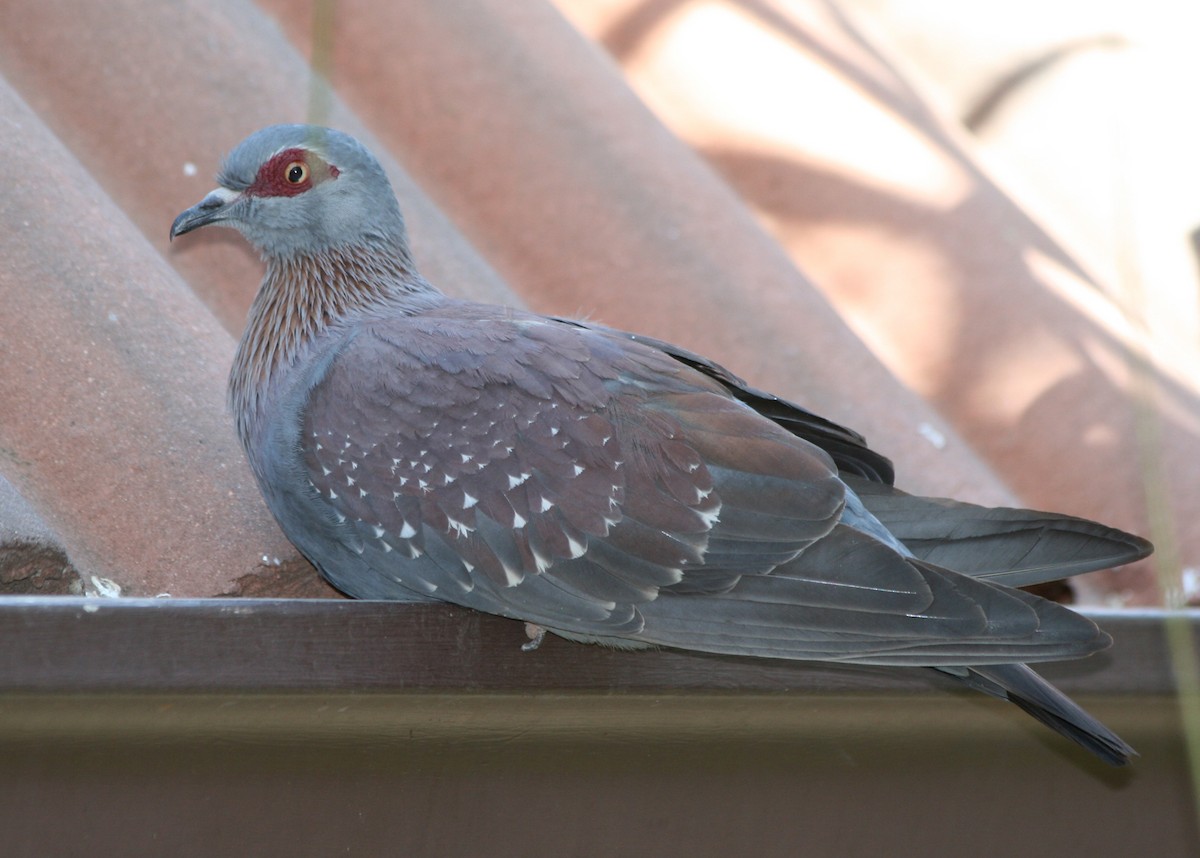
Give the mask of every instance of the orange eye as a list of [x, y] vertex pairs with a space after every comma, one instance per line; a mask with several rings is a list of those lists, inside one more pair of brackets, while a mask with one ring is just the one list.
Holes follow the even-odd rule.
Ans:
[[309, 176], [309, 168], [305, 163], [298, 161], [293, 161], [286, 166], [284, 173], [285, 177], [288, 182], [295, 185], [301, 184], [307, 180]]

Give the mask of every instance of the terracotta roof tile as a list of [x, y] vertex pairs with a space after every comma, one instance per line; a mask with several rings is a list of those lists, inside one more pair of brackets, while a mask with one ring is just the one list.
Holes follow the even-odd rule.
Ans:
[[[883, 19], [914, 30], [912, 4], [758, 3], [689, 4], [638, 0], [555, 0], [582, 29], [611, 51], [635, 89], [663, 122], [707, 159], [759, 215], [799, 268], [811, 275], [841, 315], [901, 381], [924, 396], [1028, 505], [1071, 512], [1144, 533], [1153, 527], [1166, 563], [1173, 534], [1184, 567], [1200, 562], [1200, 482], [1190, 466], [1200, 450], [1200, 345], [1146, 334], [1105, 295], [1120, 291], [1096, 276], [1002, 190], [972, 150], [975, 143], [898, 69], [905, 65], [871, 40], [844, 7], [863, 5]], [[1150, 562], [1110, 575], [1104, 589], [1154, 601], [1158, 587]], [[1147, 520], [1147, 481], [1163, 509], [1158, 522]], [[1085, 107], [1068, 101], [1055, 107], [1065, 124]]]
[[0, 376], [0, 398], [6, 405], [1, 427], [5, 474], [54, 532], [86, 582], [105, 578], [130, 595], [195, 595], [233, 590], [236, 577], [253, 572], [264, 555], [288, 557], [290, 548], [263, 508], [222, 411], [225, 366], [232, 356], [233, 339], [78, 162], [9, 87], [0, 85], [0, 141], [11, 173], [0, 208], [4, 226], [0, 288], [5, 296], [5, 312], [0, 315], [0, 339], [5, 345], [5, 370]]

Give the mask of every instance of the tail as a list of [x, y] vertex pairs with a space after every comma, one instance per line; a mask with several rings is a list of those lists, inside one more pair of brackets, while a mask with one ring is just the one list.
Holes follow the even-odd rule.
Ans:
[[1126, 743], [1031, 670], [1022, 662], [1076, 658], [1103, 648], [1112, 640], [1088, 619], [1057, 604], [1026, 593], [901, 557], [880, 543], [842, 524], [830, 535], [768, 576], [743, 576], [730, 588], [706, 594], [660, 592], [658, 599], [638, 606], [645, 623], [641, 631], [628, 637], [646, 644], [734, 655], [881, 665], [935, 667], [977, 690], [1010, 701], [1041, 722], [1113, 765], [1124, 765], [1135, 751]]
[[1008, 700], [1039, 721], [1065, 737], [1077, 743], [1110, 765], [1125, 766], [1137, 752], [1113, 732], [1024, 664], [1003, 664], [971, 667], [961, 674], [958, 670], [946, 671], [969, 686], [992, 696]]
[[1154, 549], [1146, 539], [1087, 520], [1065, 515], [1013, 508], [987, 508], [957, 501], [909, 495], [891, 487], [843, 475], [870, 512], [917, 558], [937, 566], [1012, 587], [1026, 586], [1119, 566], [1147, 557]]

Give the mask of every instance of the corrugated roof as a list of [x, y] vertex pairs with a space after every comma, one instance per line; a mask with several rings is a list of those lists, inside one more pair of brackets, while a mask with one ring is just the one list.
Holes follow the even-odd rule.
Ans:
[[[914, 491], [1062, 510], [1147, 533], [1145, 482], [1168, 501], [1183, 566], [1200, 563], [1200, 405], [1195, 368], [1148, 351], [1090, 274], [988, 178], [963, 131], [947, 121], [833, 4], [560, 1], [587, 35], [543, 2], [339, 3], [316, 44], [328, 48], [332, 96], [310, 100], [310, 18], [284, 3], [9, 0], [0, 9], [0, 150], [5, 153], [5, 192], [0, 197], [0, 403], [0, 532], [13, 569], [29, 568], [35, 548], [51, 569], [65, 557], [77, 576], [4, 572], [9, 589], [185, 596], [331, 594], [282, 537], [257, 495], [224, 409], [224, 377], [261, 267], [238, 236], [214, 230], [168, 245], [171, 219], [209, 190], [219, 158], [246, 134], [268, 123], [314, 118], [361, 136], [386, 163], [410, 223], [415, 254], [426, 275], [451, 293], [593, 318], [669, 340], [709, 355], [756, 383], [859, 429], [897, 462], [900, 485]], [[1150, 602], [1157, 594], [1148, 566], [1104, 579], [1102, 593]], [[1156, 397], [1139, 407], [1138, 392], [1148, 383]]]

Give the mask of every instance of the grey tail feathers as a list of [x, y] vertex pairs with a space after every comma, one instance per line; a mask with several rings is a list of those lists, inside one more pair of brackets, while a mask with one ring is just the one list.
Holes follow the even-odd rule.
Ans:
[[914, 496], [887, 486], [852, 477], [844, 477], [869, 512], [917, 558], [946, 569], [1013, 587], [1026, 586], [1126, 564], [1149, 555], [1153, 549], [1147, 540], [1088, 520], [1059, 514], [1012, 508], [988, 508], [952, 500]]
[[1125, 766], [1137, 752], [1113, 732], [1024, 664], [1002, 664], [970, 667], [966, 675], [947, 671], [972, 688], [996, 697], [1009, 700], [1030, 715], [1056, 732], [1077, 743], [1102, 760], [1113, 766]]

